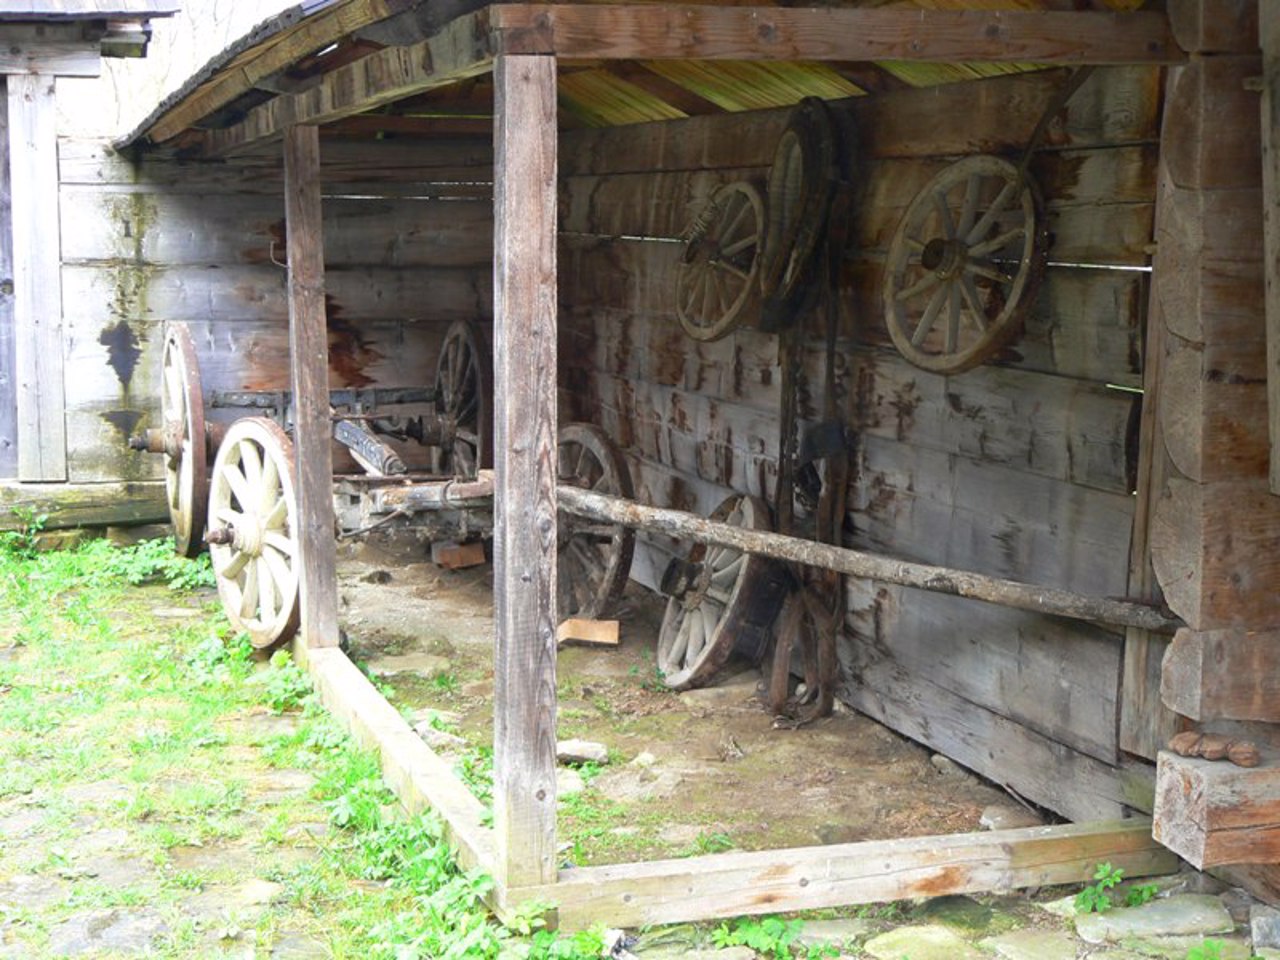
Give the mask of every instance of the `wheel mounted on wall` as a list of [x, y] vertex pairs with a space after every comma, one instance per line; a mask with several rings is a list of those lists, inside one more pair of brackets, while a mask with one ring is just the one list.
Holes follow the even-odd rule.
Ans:
[[209, 504], [209, 540], [212, 564], [222, 604], [234, 627], [247, 633], [254, 647], [261, 648], [290, 639], [298, 627], [298, 560], [296, 480], [292, 442], [279, 426], [266, 418], [248, 417], [233, 422], [219, 448], [212, 469]]
[[194, 558], [202, 550], [208, 492], [208, 461], [203, 400], [197, 356], [187, 326], [179, 322], [166, 326], [161, 372], [160, 405], [163, 437], [166, 498], [177, 554]]
[[991, 155], [962, 158], [939, 173], [915, 196], [898, 225], [889, 248], [883, 282], [883, 300], [888, 331], [903, 357], [923, 369], [946, 374], [963, 372], [981, 364], [1016, 333], [1034, 300], [1046, 259], [1047, 243], [1039, 199], [1033, 183], [1018, 166]]
[[[729, 548], [696, 543], [685, 561], [674, 560], [664, 577], [663, 588], [670, 596], [659, 634], [657, 662], [667, 686], [680, 691], [709, 683], [734, 652], [757, 662], [763, 654], [770, 629], [788, 585], [783, 571], [769, 560]], [[709, 519], [750, 530], [770, 530], [768, 508], [760, 498], [737, 494], [723, 501]]]
[[677, 270], [676, 283], [677, 316], [685, 332], [695, 340], [710, 341], [721, 338], [737, 326], [755, 289], [764, 219], [763, 203], [756, 187], [739, 180], [719, 187], [688, 229], [686, 244]]
[[436, 413], [447, 420], [446, 443], [433, 454], [432, 470], [439, 474], [473, 478], [478, 470], [492, 467], [492, 359], [476, 324], [456, 320], [448, 329], [441, 346], [436, 373]]
[[[598, 619], [608, 615], [619, 599], [628, 577], [634, 549], [634, 530], [622, 525], [588, 520], [562, 511], [558, 516], [557, 569], [558, 617], [562, 620], [569, 617]], [[601, 429], [591, 424], [573, 423], [560, 428], [558, 442], [558, 484], [634, 500], [634, 487], [625, 462], [618, 450]]]

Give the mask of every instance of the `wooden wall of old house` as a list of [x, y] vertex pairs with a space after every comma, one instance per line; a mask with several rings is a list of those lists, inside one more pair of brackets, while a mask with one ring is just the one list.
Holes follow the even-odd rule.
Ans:
[[[155, 154], [133, 164], [99, 141], [63, 140], [60, 159], [69, 469], [71, 483], [159, 478], [160, 458], [126, 451], [126, 437], [157, 423], [159, 374], [165, 321], [187, 322], [197, 348], [204, 391], [287, 389], [289, 382], [282, 178], [278, 147], [221, 162], [193, 163]], [[421, 144], [325, 141], [322, 150], [331, 386], [416, 386], [434, 383], [438, 345], [454, 319], [490, 321], [492, 310], [492, 149], [486, 138]], [[244, 411], [213, 411], [210, 418], [229, 419]]]
[[[1053, 72], [860, 98], [840, 105], [857, 132], [852, 182], [859, 199], [840, 289], [839, 390], [857, 440], [845, 540], [849, 546], [1097, 595], [1126, 595], [1129, 586], [1142, 360], [1158, 138], [1159, 76], [1155, 70], [1099, 69], [1056, 116], [1030, 169], [1045, 196], [1053, 242], [1044, 284], [1022, 334], [983, 367], [954, 377], [931, 374], [909, 364], [891, 347], [880, 311], [880, 265], [899, 216], [927, 178], [959, 156], [989, 151], [1016, 159], [1065, 74]], [[698, 118], [655, 125], [567, 133], [562, 139], [561, 378], [571, 415], [600, 423], [627, 450], [640, 500], [707, 513], [732, 489], [771, 497], [777, 477], [780, 388], [776, 338], [747, 322], [719, 342], [698, 343], [683, 334], [672, 299], [682, 231], [717, 184], [745, 178], [761, 186], [788, 114], [780, 111]], [[841, 654], [847, 702], [1033, 800], [1078, 820], [1118, 815], [1149, 789], [1149, 776], [1125, 762], [1117, 738], [1124, 636], [1106, 629], [883, 584], [852, 582]], [[821, 342], [807, 346], [800, 415], [813, 420], [821, 411]], [[652, 586], [665, 566], [668, 545], [651, 541], [638, 550], [634, 577]]]

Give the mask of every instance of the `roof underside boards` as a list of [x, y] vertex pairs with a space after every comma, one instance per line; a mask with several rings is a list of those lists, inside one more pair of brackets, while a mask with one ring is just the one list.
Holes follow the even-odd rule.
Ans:
[[[324, 84], [328, 76], [351, 64], [368, 75], [386, 67], [375, 54], [391, 45], [419, 57], [426, 40], [471, 15], [477, 33], [490, 31], [484, 0], [310, 0], [269, 19], [214, 58], [166, 100], [124, 141], [168, 142], [203, 152], [210, 149], [202, 132], [234, 129], [255, 110]], [[560, 118], [561, 126], [608, 126], [726, 111], [730, 112], [789, 105], [809, 96], [833, 99], [912, 86], [929, 86], [1037, 69], [1045, 65], [1031, 62], [967, 62], [968, 58], [929, 57], [911, 37], [912, 49], [903, 58], [815, 62], [772, 55], [765, 60], [714, 53], [711, 59], [698, 57], [698, 47], [679, 47], [657, 59], [619, 56], [612, 52], [561, 55]], [[455, 88], [427, 80], [419, 91], [398, 90], [393, 103], [384, 96], [368, 111], [355, 105], [344, 111], [298, 115], [289, 103], [278, 114], [296, 122], [336, 123], [330, 134], [400, 136], [487, 128], [492, 110], [491, 88], [471, 71], [464, 83], [464, 103], [450, 94]], [[811, 6], [828, 10], [1007, 11], [999, 22], [1001, 28], [1021, 11], [1056, 12], [1059, 17], [1086, 6], [1097, 12], [1122, 12], [1142, 6], [1139, 0], [918, 0], [811, 0]], [[542, 12], [611, 6], [620, 12], [631, 8], [590, 0], [560, 7], [490, 7], [529, 25], [519, 40], [539, 48]], [[660, 19], [680, 11], [752, 7], [804, 14], [804, 10], [779, 3], [699, 0], [681, 5], [643, 0]], [[235, 149], [244, 137], [216, 138], [217, 149]], [[475, 49], [485, 49], [484, 39], [476, 39]], [[1070, 62], [1066, 52], [1056, 63]], [[558, 24], [542, 31], [553, 35]]]
[[29, 21], [110, 20], [143, 20], [174, 15], [180, 8], [180, 4], [174, 0], [7, 0], [0, 8], [0, 21]]

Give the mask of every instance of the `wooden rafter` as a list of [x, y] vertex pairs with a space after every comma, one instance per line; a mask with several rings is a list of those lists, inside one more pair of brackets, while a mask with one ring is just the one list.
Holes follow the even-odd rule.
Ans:
[[602, 66], [606, 71], [654, 96], [688, 116], [695, 116], [724, 112], [721, 107], [691, 90], [660, 75], [639, 62], [624, 60], [608, 62]]

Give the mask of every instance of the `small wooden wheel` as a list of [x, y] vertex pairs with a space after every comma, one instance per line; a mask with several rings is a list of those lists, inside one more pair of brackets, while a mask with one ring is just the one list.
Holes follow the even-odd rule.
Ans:
[[806, 98], [795, 109], [787, 127], [776, 146], [768, 180], [765, 236], [759, 273], [762, 293], [774, 303], [788, 304], [803, 293], [801, 289], [825, 228], [835, 176], [836, 150], [834, 126], [825, 104], [819, 98]]
[[162, 360], [160, 402], [164, 449], [165, 487], [176, 552], [186, 557], [195, 557], [202, 549], [208, 486], [208, 456], [198, 359], [186, 324], [174, 323], [166, 328]]
[[677, 271], [676, 286], [677, 315], [686, 333], [696, 340], [709, 341], [723, 337], [736, 326], [756, 282], [759, 248], [764, 217], [762, 200], [757, 190], [748, 183], [740, 181], [720, 186], [687, 231], [688, 239]]
[[[680, 691], [709, 683], [735, 650], [758, 662], [764, 651], [769, 629], [786, 588], [786, 580], [769, 560], [724, 547], [695, 544], [685, 562], [676, 561], [677, 575], [663, 579], [671, 595], [660, 630], [657, 660], [667, 686]], [[770, 525], [767, 505], [757, 497], [736, 494], [723, 502], [711, 516], [711, 520], [754, 530], [768, 530]]]
[[[576, 617], [598, 619], [608, 614], [621, 595], [629, 573], [634, 547], [634, 530], [623, 525], [595, 522], [561, 512], [558, 519], [558, 558], [557, 585], [559, 618]], [[558, 444], [558, 483], [613, 496], [634, 499], [634, 490], [629, 471], [617, 448], [599, 427], [585, 423], [573, 423], [560, 428]]]
[[882, 288], [888, 331], [902, 355], [918, 367], [940, 373], [959, 373], [979, 365], [1015, 334], [1033, 302], [1046, 258], [1047, 246], [1037, 193], [1032, 182], [1015, 165], [991, 155], [964, 158], [942, 171], [917, 194], [899, 223], [889, 249]]
[[237, 628], [246, 632], [256, 648], [266, 647], [292, 637], [298, 626], [298, 563], [296, 481], [292, 443], [280, 427], [267, 418], [251, 417], [235, 421], [229, 428], [214, 460], [209, 503], [210, 530], [208, 541], [219, 594], [229, 619]]
[[434, 472], [469, 478], [474, 477], [479, 469], [492, 467], [491, 409], [490, 405], [493, 394], [491, 357], [484, 345], [483, 337], [476, 325], [465, 321], [455, 321], [447, 330], [439, 355], [436, 382], [436, 413], [446, 420], [445, 445], [435, 451], [433, 466]]

